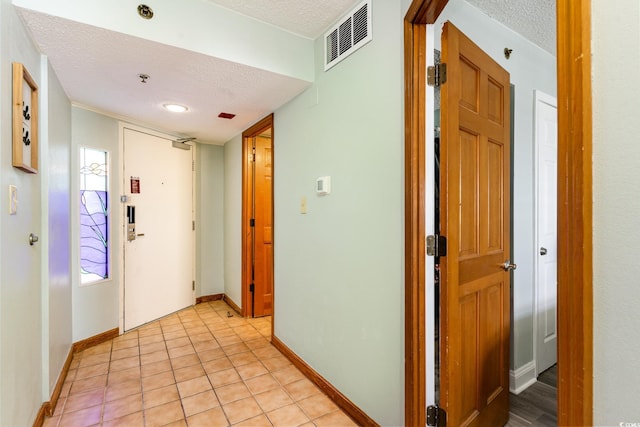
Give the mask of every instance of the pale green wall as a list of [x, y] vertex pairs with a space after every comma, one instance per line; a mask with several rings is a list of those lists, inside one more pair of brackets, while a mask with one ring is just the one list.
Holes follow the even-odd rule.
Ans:
[[224, 145], [224, 168], [225, 172], [224, 189], [224, 283], [225, 294], [238, 306], [242, 307], [241, 293], [242, 243], [241, 225], [242, 219], [242, 137], [239, 135]]
[[[0, 227], [1, 241], [0, 252], [0, 426], [19, 426], [31, 424], [41, 403], [43, 385], [42, 354], [42, 342], [43, 336], [41, 303], [43, 292], [41, 286], [41, 254], [44, 247], [42, 242], [33, 248], [26, 242], [30, 232], [40, 235], [42, 222], [40, 182], [41, 175], [28, 174], [12, 167], [11, 149], [12, 133], [12, 61], [24, 63], [37, 85], [41, 85], [40, 66], [40, 56], [23, 27], [9, 0], [2, 0], [0, 4], [0, 55], [1, 103], [0, 130], [2, 143], [0, 149], [1, 168]], [[9, 216], [8, 188], [10, 184], [17, 186], [19, 203], [17, 215]]]
[[204, 144], [197, 144], [196, 189], [196, 255], [197, 259], [196, 270], [196, 296], [204, 296], [220, 294], [224, 294], [224, 211], [223, 207], [224, 191], [224, 147]]
[[[47, 400], [71, 345], [71, 287], [69, 279], [69, 240], [68, 227], [70, 119], [70, 105], [46, 59], [35, 48], [9, 0], [1, 0], [0, 5], [0, 77], [2, 88], [0, 128], [3, 143], [0, 149], [0, 187], [6, 191], [9, 185], [16, 185], [18, 192], [18, 211], [16, 216], [8, 215], [8, 196], [0, 198], [0, 358], [0, 426], [24, 426], [32, 424], [42, 403]], [[23, 63], [39, 87], [39, 174], [27, 174], [11, 166], [12, 115], [11, 102], [13, 61]], [[30, 247], [26, 238], [32, 232], [40, 236], [39, 244]]]
[[638, 195], [640, 147], [638, 140], [640, 129], [638, 114], [640, 110], [640, 86], [635, 79], [640, 68], [640, 4], [635, 0], [619, 0], [614, 4], [593, 0], [592, 4], [593, 160], [593, 209], [594, 367], [594, 425], [620, 425], [640, 422], [640, 408], [638, 404], [640, 393], [640, 288], [638, 281], [640, 265], [636, 256], [640, 238], [640, 199]]
[[73, 300], [73, 341], [76, 342], [99, 334], [119, 326], [119, 296], [121, 255], [121, 219], [119, 213], [119, 193], [120, 184], [118, 120], [74, 106], [72, 110], [72, 146], [71, 155], [73, 168], [71, 204], [73, 208], [71, 212], [72, 224], [79, 224], [79, 199], [78, 158], [79, 146], [85, 146], [108, 151], [110, 156], [110, 196], [109, 200], [110, 212], [110, 222], [109, 231], [111, 255], [110, 260], [111, 279], [87, 286], [80, 286], [79, 267], [79, 226], [71, 226], [72, 240], [72, 260]]
[[[404, 237], [403, 48], [403, 11], [398, 1], [375, 0], [372, 5], [373, 41], [327, 72], [322, 71], [323, 39], [316, 40], [316, 80], [312, 87], [275, 113], [274, 163], [275, 335], [318, 372], [377, 422], [383, 425], [402, 425], [404, 415]], [[327, 175], [331, 176], [332, 193], [323, 197], [315, 195], [315, 179]], [[308, 214], [299, 214], [301, 197], [307, 197]]]

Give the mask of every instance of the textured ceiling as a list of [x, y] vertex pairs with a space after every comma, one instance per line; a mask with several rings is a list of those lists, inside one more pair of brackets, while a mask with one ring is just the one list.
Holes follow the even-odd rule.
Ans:
[[224, 7], [303, 36], [314, 39], [320, 35], [340, 18], [362, 0], [205, 0]]
[[531, 41], [552, 54], [556, 55], [556, 0], [465, 0], [470, 4], [480, 9], [490, 16]]
[[[183, 136], [194, 137], [203, 142], [223, 144], [269, 113], [275, 110], [308, 87], [310, 82], [191, 51], [31, 10], [18, 8], [20, 13], [39, 48], [46, 55], [72, 102], [113, 116]], [[317, 38], [361, 0], [202, 0], [213, 5], [231, 10], [239, 16], [245, 15], [282, 29], [294, 37]], [[467, 0], [468, 2], [550, 52], [555, 53], [555, 0]], [[166, 112], [160, 105], [175, 102], [189, 106], [190, 112], [179, 114]], [[104, 2], [99, 6], [117, 16], [116, 4]], [[217, 115], [222, 111], [237, 114], [234, 120], [219, 119]], [[144, 85], [136, 76], [141, 72], [152, 77]]]
[[[50, 62], [67, 94], [73, 102], [118, 117], [127, 118], [152, 125], [156, 128], [194, 137], [207, 142], [224, 143], [299, 93], [308, 86], [307, 82], [186, 50], [31, 11], [23, 11], [23, 18], [28, 22], [36, 41], [49, 58]], [[189, 106], [189, 112], [180, 114], [170, 113], [161, 107], [166, 103], [177, 103]], [[222, 111], [237, 114], [234, 120], [221, 119], [216, 116]], [[137, 77], [140, 72], [151, 76], [145, 84]]]

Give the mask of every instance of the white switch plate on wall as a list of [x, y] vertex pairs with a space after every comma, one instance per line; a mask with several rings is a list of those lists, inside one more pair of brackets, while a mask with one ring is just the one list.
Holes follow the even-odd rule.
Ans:
[[9, 185], [9, 196], [10, 200], [9, 207], [9, 211], [10, 215], [16, 215], [17, 213], [17, 187], [13, 185]]

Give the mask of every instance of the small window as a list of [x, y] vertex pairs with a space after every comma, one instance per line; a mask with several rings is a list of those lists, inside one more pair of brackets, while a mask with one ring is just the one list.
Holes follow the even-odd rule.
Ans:
[[81, 284], [89, 284], [109, 278], [109, 248], [108, 231], [109, 227], [108, 194], [108, 153], [105, 151], [81, 147], [80, 152], [80, 262]]

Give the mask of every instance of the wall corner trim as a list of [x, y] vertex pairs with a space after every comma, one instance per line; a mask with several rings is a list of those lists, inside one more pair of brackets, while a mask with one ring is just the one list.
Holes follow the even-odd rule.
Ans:
[[345, 396], [328, 381], [317, 372], [296, 354], [279, 339], [273, 335], [271, 341], [273, 346], [277, 349], [312, 382], [349, 416], [360, 426], [380, 426]]
[[536, 369], [535, 361], [530, 361], [530, 362], [515, 370], [510, 370], [509, 375], [509, 391], [517, 395], [519, 394], [532, 385], [537, 382]]
[[229, 297], [225, 294], [224, 294], [222, 299], [235, 311], [240, 315], [241, 315], [242, 311], [240, 307]]

